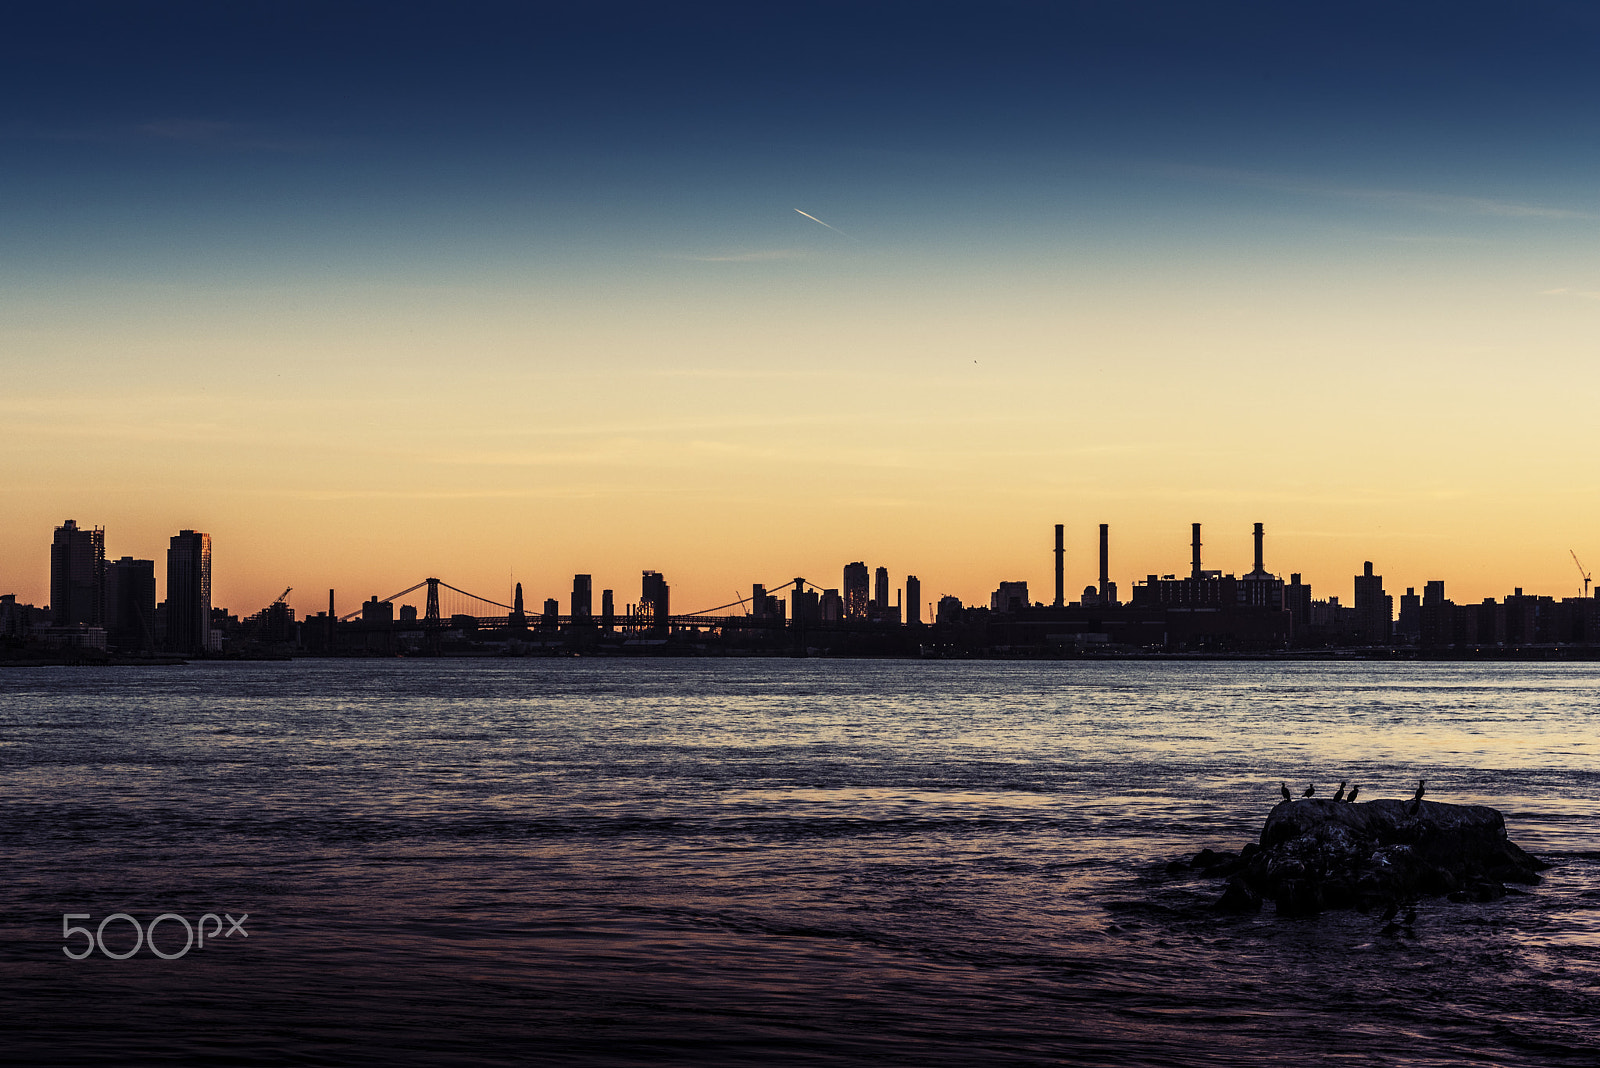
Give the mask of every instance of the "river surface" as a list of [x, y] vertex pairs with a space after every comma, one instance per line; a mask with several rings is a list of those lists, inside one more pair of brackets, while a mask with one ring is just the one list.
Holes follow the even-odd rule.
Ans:
[[[45, 668], [0, 671], [0, 1061], [29, 1064], [1076, 1065], [1595, 1065], [1600, 1053], [1600, 665], [1326, 663], [986, 663], [757, 660], [308, 661], [131, 669]], [[1367, 798], [1407, 796], [1422, 777], [1433, 800], [1491, 805], [1505, 812], [1511, 839], [1554, 864], [1541, 885], [1485, 905], [1424, 901], [1410, 937], [1383, 936], [1376, 916], [1344, 912], [1297, 920], [1216, 915], [1219, 884], [1166, 866], [1205, 847], [1235, 849], [1257, 835], [1282, 781], [1326, 795], [1347, 779]], [[186, 952], [185, 920], [208, 935]]]

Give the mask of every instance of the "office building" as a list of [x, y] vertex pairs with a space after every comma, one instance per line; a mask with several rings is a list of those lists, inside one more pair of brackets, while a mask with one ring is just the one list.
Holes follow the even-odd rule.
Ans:
[[571, 599], [571, 616], [574, 622], [587, 621], [592, 615], [592, 576], [585, 574], [574, 575]]
[[920, 601], [921, 595], [919, 579], [914, 575], [908, 575], [905, 584], [905, 593], [906, 605], [905, 618], [908, 625], [920, 625], [921, 621]]

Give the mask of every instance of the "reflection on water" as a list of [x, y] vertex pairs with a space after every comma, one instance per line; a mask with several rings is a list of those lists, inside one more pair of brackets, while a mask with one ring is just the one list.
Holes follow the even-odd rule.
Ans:
[[[10, 865], [0, 889], [0, 1007], [23, 1061], [114, 1064], [156, 1059], [321, 1063], [968, 1063], [1201, 1064], [1327, 1060], [1438, 1065], [1592, 1063], [1600, 1014], [1600, 863], [1595, 736], [1600, 668], [1582, 665], [1153, 663], [1050, 664], [569, 660], [208, 665], [138, 671], [39, 669], [0, 675], [0, 846]], [[1432, 798], [1502, 808], [1515, 841], [1558, 862], [1542, 886], [1485, 906], [1424, 902], [1412, 939], [1384, 937], [1374, 917], [1340, 913], [1309, 921], [1220, 917], [1208, 909], [1219, 887], [1166, 865], [1203, 847], [1234, 848], [1256, 834], [1279, 786], [1360, 784], [1364, 799], [1407, 795], [1422, 777]], [[251, 934], [172, 960], [63, 957], [62, 913], [201, 914], [250, 912]]]

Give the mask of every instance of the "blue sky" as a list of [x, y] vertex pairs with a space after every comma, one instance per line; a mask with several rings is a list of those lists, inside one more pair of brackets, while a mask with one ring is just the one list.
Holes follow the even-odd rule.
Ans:
[[[211, 529], [239, 565], [241, 603], [296, 586], [411, 584], [451, 544], [451, 524], [514, 530], [483, 548], [488, 571], [545, 567], [553, 591], [574, 571], [662, 569], [711, 591], [870, 557], [921, 574], [926, 589], [979, 599], [997, 581], [1048, 567], [1047, 553], [983, 515], [1046, 531], [1066, 513], [1121, 524], [1131, 577], [1181, 566], [1190, 519], [1240, 528], [1264, 519], [1287, 548], [1281, 567], [1342, 584], [1372, 554], [1415, 585], [1441, 575], [1484, 586], [1555, 584], [1600, 517], [1599, 466], [1587, 426], [1600, 287], [1600, 12], [1578, 3], [1107, 3], [698, 5], [53, 4], [13, 13], [0, 47], [0, 366], [11, 387], [0, 408], [23, 445], [1, 487], [16, 502], [0, 542], [28, 546], [67, 515], [129, 533], [122, 551], [151, 555], [169, 527]], [[265, 515], [305, 530], [407, 529], [381, 561], [354, 551], [298, 576], [306, 546], [257, 532]], [[682, 537], [592, 540], [646, 508], [699, 528], [709, 514], [756, 533], [736, 550]], [[1240, 409], [1293, 423], [1267, 456]], [[1476, 555], [1451, 534], [1484, 513], [1518, 517], [1486, 528]], [[31, 556], [0, 577], [25, 594], [43, 583]], [[814, 530], [774, 521], [801, 494]], [[454, 512], [418, 525], [416, 509], [445, 498]]]

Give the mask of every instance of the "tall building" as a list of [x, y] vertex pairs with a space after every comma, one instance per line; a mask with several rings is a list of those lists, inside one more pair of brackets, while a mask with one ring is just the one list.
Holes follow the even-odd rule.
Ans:
[[991, 611], [999, 613], [1014, 613], [1029, 607], [1029, 595], [1026, 581], [1002, 581], [997, 590], [991, 594]]
[[1395, 628], [1395, 637], [1414, 642], [1421, 638], [1421, 598], [1416, 593], [1414, 587], [1408, 587], [1400, 599], [1400, 605]]
[[210, 534], [186, 530], [171, 538], [167, 556], [166, 645], [169, 650], [186, 655], [203, 654], [210, 646], [212, 557]]
[[921, 621], [920, 600], [921, 595], [919, 579], [914, 575], [908, 575], [905, 584], [905, 593], [906, 605], [905, 618], [908, 625], [920, 625]]
[[603, 589], [601, 603], [601, 619], [603, 629], [609, 632], [613, 630], [615, 625], [614, 591], [610, 589]]
[[1300, 573], [1291, 573], [1290, 581], [1283, 589], [1283, 608], [1291, 613], [1293, 632], [1296, 637], [1300, 637], [1305, 629], [1309, 627], [1311, 619], [1312, 589], [1309, 584], [1302, 583]]
[[156, 587], [153, 561], [124, 557], [109, 564], [106, 569], [106, 627], [110, 644], [117, 648], [148, 652], [154, 650], [156, 643], [155, 619]]
[[101, 626], [106, 622], [104, 528], [80, 529], [75, 520], [69, 519], [55, 530], [51, 551], [51, 608], [55, 626], [82, 624]]
[[886, 614], [889, 604], [890, 587], [887, 567], [879, 566], [874, 572], [874, 590], [873, 599], [878, 615]]
[[571, 616], [574, 622], [589, 619], [592, 615], [592, 579], [590, 575], [577, 573], [574, 577], [571, 599]]
[[646, 569], [643, 573], [640, 607], [642, 612], [647, 610], [652, 629], [662, 633], [668, 630], [670, 613], [669, 598], [669, 587], [660, 573]]
[[1373, 574], [1373, 565], [1370, 561], [1364, 563], [1364, 573], [1354, 578], [1354, 604], [1359, 641], [1368, 644], [1388, 644], [1392, 636], [1393, 608], [1393, 597], [1384, 593], [1381, 576]]
[[845, 566], [843, 574], [843, 591], [845, 619], [852, 621], [867, 621], [870, 615], [869, 572], [864, 562], [854, 562]]

